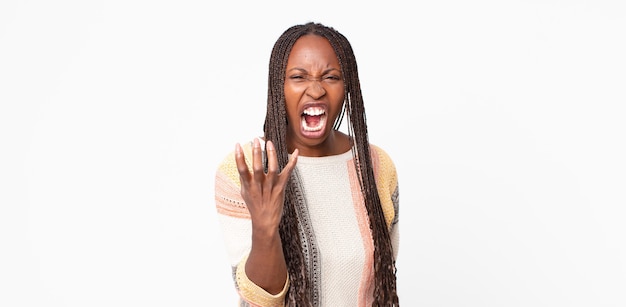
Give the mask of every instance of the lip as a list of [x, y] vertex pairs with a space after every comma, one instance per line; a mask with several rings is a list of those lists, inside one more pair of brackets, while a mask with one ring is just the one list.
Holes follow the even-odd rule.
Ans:
[[328, 104], [318, 101], [313, 102], [309, 102], [302, 104], [300, 108], [301, 119], [305, 109], [314, 107], [323, 110], [324, 115], [322, 120], [325, 122], [323, 127], [319, 130], [313, 130], [315, 131], [307, 130], [301, 123], [299, 131], [302, 136], [306, 138], [315, 139], [323, 138], [326, 133], [328, 124], [327, 120], [329, 113]]
[[322, 108], [327, 115], [328, 113], [328, 104], [321, 102], [317, 101], [319, 102], [308, 102], [301, 105], [299, 110], [299, 114], [303, 114], [305, 109], [312, 107]]

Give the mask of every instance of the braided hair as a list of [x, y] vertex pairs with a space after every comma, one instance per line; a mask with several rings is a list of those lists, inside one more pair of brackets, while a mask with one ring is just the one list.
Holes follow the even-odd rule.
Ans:
[[[399, 306], [396, 288], [396, 271], [389, 232], [384, 217], [379, 196], [377, 191], [370, 152], [364, 105], [358, 75], [356, 59], [351, 46], [346, 37], [333, 28], [318, 23], [308, 22], [309, 23], [289, 27], [276, 41], [271, 53], [269, 67], [267, 111], [264, 126], [264, 137], [275, 144], [279, 168], [284, 168], [288, 161], [288, 153], [286, 135], [287, 128], [284, 86], [287, 62], [291, 50], [296, 40], [304, 35], [313, 34], [326, 38], [334, 49], [340, 64], [345, 86], [345, 95], [344, 106], [333, 127], [336, 131], [346, 115], [348, 120], [348, 133], [354, 142], [352, 151], [364, 201], [368, 214], [374, 245], [374, 306]], [[285, 300], [286, 306], [312, 306], [311, 286], [304, 252], [301, 246], [303, 240], [298, 231], [300, 225], [296, 208], [303, 205], [297, 176], [292, 176], [286, 188], [283, 214], [279, 228], [285, 258], [290, 279], [290, 287]]]

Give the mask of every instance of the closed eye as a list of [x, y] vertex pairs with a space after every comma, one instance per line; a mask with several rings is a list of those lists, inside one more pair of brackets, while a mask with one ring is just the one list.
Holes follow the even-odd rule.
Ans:
[[306, 77], [302, 75], [291, 75], [293, 76], [289, 76], [288, 78], [293, 81], [300, 82], [305, 81], [306, 79]]

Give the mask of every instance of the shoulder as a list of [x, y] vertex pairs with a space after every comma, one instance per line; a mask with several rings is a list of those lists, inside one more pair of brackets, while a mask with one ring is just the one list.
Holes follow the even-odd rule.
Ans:
[[370, 154], [372, 157], [373, 162], [377, 168], [388, 169], [393, 169], [395, 173], [395, 165], [390, 155], [384, 149], [377, 145], [370, 143]]
[[372, 160], [377, 188], [386, 222], [389, 227], [392, 227], [397, 218], [399, 200], [398, 195], [398, 175], [394, 164], [389, 154], [380, 147], [372, 144], [370, 144], [370, 155], [372, 156]]
[[[217, 173], [223, 176], [229, 177], [232, 181], [237, 182], [239, 181], [239, 176], [236, 163], [235, 156], [235, 150], [233, 149], [224, 156], [217, 166]], [[249, 168], [251, 167], [252, 145], [252, 141], [248, 141], [240, 143]]]
[[390, 157], [389, 156], [389, 154], [381, 147], [375, 144], [370, 143], [369, 145], [370, 149], [371, 150], [373, 155], [376, 154], [382, 156]]
[[390, 155], [382, 148], [374, 144], [370, 144], [370, 154], [372, 158], [372, 162], [377, 183], [382, 187], [386, 187], [389, 189], [393, 190], [397, 188], [398, 180], [398, 176], [395, 165]]

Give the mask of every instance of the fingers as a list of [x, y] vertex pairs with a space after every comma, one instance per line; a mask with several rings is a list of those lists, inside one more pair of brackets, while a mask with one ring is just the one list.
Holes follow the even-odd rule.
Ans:
[[295, 149], [291, 156], [291, 157], [287, 164], [280, 173], [279, 178], [280, 176], [280, 183], [284, 185], [287, 181], [289, 178], [291, 173], [295, 167], [297, 160], [299, 152], [298, 149]]
[[246, 165], [245, 158], [241, 145], [237, 142], [235, 149], [235, 158], [237, 167], [240, 177], [241, 180], [249, 180], [250, 175], [247, 164]]
[[274, 145], [272, 141], [267, 141], [266, 146], [268, 162], [268, 174], [277, 174], [278, 172], [278, 164], [277, 160], [278, 160], [276, 151]]
[[267, 141], [266, 145], [267, 163], [267, 173], [265, 173], [262, 157], [262, 149], [258, 139], [254, 139], [252, 151], [252, 171], [251, 173], [246, 162], [242, 147], [238, 142], [236, 145], [235, 152], [235, 156], [237, 167], [241, 180], [246, 181], [254, 180], [258, 182], [265, 182], [271, 185], [276, 177], [283, 177], [283, 182], [286, 182], [296, 164], [299, 152], [298, 149], [294, 150], [289, 161], [283, 170], [279, 172], [279, 168], [277, 154], [275, 147], [272, 141]]
[[260, 142], [256, 137], [253, 142], [252, 155], [252, 163], [253, 175], [255, 179], [259, 182], [263, 182], [262, 181], [265, 175], [264, 167], [262, 159], [262, 150], [260, 144]]
[[286, 169], [290, 173], [292, 171], [295, 166], [297, 162], [297, 159], [299, 154], [299, 150], [297, 149], [295, 149], [291, 156], [291, 157], [287, 164], [283, 170], [283, 173]]
[[273, 142], [267, 140], [266, 147], [266, 152], [268, 161], [267, 162], [267, 175], [265, 184], [268, 186], [272, 186], [274, 183], [278, 175], [278, 160], [276, 151]]
[[[275, 175], [279, 173], [278, 167], [278, 163], [277, 154], [273, 142], [267, 140], [267, 145], [266, 147], [268, 159], [268, 175], [273, 174]], [[281, 177], [285, 173], [287, 178], [295, 166], [297, 160], [298, 154], [298, 150], [296, 149], [285, 167], [280, 173]]]

